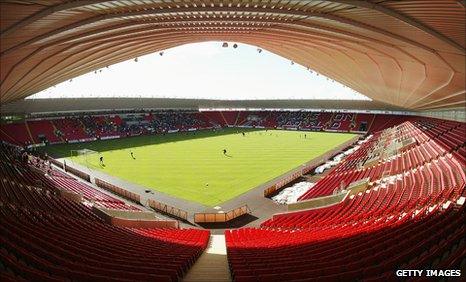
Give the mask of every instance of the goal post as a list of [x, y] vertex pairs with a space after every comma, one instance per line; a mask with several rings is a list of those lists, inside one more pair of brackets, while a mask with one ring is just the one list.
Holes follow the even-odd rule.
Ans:
[[81, 160], [77, 162], [81, 162], [84, 165], [89, 168], [89, 166], [96, 166], [89, 162], [89, 157], [91, 157], [94, 155], [100, 154], [100, 152], [94, 150], [88, 149], [84, 148], [86, 149], [72, 150], [70, 150], [70, 156], [73, 158], [77, 158]]

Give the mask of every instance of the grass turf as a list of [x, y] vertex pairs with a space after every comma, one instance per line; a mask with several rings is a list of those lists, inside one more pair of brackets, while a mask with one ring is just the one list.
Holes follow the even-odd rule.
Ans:
[[[55, 157], [66, 157], [85, 166], [170, 195], [209, 206], [214, 206], [231, 199], [296, 167], [330, 150], [354, 137], [354, 134], [336, 133], [266, 130], [240, 130], [247, 135], [238, 134], [238, 129], [225, 129], [217, 132], [203, 131], [192, 133], [177, 133], [165, 135], [147, 136], [72, 144], [49, 146], [46, 150]], [[98, 154], [70, 158], [70, 150], [87, 149], [98, 151]], [[99, 165], [99, 156], [104, 156], [105, 168]], [[131, 159], [130, 150], [134, 153], [135, 159]], [[223, 149], [227, 149], [227, 155], [222, 154]]]

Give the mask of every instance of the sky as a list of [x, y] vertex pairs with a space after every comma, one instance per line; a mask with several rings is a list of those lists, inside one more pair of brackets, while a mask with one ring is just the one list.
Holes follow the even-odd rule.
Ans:
[[221, 42], [205, 42], [185, 45], [163, 51], [163, 57], [158, 52], [137, 58], [137, 62], [133, 59], [129, 60], [77, 77], [35, 94], [31, 98], [128, 97], [154, 97], [241, 100], [251, 99], [370, 99], [351, 89], [329, 79], [322, 75], [317, 76], [315, 72], [311, 73], [307, 68], [265, 50], [259, 53], [257, 47], [239, 43], [236, 49], [232, 47], [234, 43], [229, 42], [229, 48], [223, 48]]

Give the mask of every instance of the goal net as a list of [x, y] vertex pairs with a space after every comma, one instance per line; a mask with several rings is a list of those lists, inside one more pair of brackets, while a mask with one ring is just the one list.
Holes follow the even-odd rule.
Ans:
[[97, 151], [89, 149], [82, 149], [78, 150], [70, 150], [70, 154], [74, 161], [89, 168], [92, 167], [97, 167], [98, 165], [97, 160], [100, 153]]
[[79, 150], [71, 150], [71, 157], [88, 156], [94, 154], [98, 154], [99, 152], [93, 150], [87, 149], [81, 149]]

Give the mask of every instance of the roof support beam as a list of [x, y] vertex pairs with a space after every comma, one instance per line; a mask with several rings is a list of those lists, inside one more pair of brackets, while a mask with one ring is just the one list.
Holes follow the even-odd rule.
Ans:
[[[379, 12], [397, 19], [426, 33], [444, 42], [458, 50], [464, 54], [466, 51], [465, 47], [452, 40], [444, 35], [433, 29], [407, 16], [386, 7], [382, 5], [365, 1], [341, 0], [326, 0], [332, 2], [353, 5], [357, 7], [365, 8], [378, 11]], [[464, 5], [465, 0], [460, 0], [459, 3]]]
[[89, 1], [73, 1], [51, 6], [40, 11], [16, 23], [2, 31], [0, 36], [2, 38], [22, 28], [27, 26], [32, 23], [55, 13], [58, 12], [72, 9], [82, 7], [89, 5], [96, 4], [100, 2], [109, 2], [100, 0], [99, 1], [93, 0]]
[[[464, 54], [466, 51], [465, 47], [452, 40], [439, 32], [403, 14], [378, 4], [360, 0], [325, 0], [328, 2], [344, 4], [361, 8], [375, 10], [381, 13], [397, 19], [426, 33], [450, 45]], [[74, 1], [56, 5], [44, 9], [2, 31], [1, 38], [23, 27], [57, 12], [73, 9], [106, 2], [109, 2], [105, 0], [87, 0], [85, 1]], [[465, 8], [466, 4], [466, 0], [457, 0], [458, 4]], [[194, 7], [189, 9], [195, 9]]]
[[272, 14], [284, 16], [301, 16], [307, 18], [312, 18], [329, 20], [353, 26], [373, 32], [378, 33], [405, 43], [414, 46], [421, 48], [434, 54], [435, 50], [429, 47], [405, 37], [398, 35], [382, 29], [349, 19], [343, 17], [315, 12], [310, 12], [295, 10], [288, 10], [267, 8], [239, 7], [198, 7], [196, 8], [181, 8], [171, 9], [149, 10], [136, 11], [113, 14], [100, 15], [75, 23], [65, 26], [38, 36], [14, 46], [0, 53], [0, 56], [4, 56], [20, 48], [48, 39], [48, 38], [73, 29], [100, 22], [125, 17], [150, 16], [158, 16], [176, 13], [187, 13], [191, 12], [204, 13], [226, 12]]
[[417, 105], [413, 108], [425, 108], [426, 105], [434, 104], [444, 100], [447, 100], [454, 97], [462, 95], [465, 96], [466, 92], [463, 90], [449, 95], [448, 95], [440, 99], [436, 99], [436, 100], [425, 103], [419, 105], [415, 104]]

